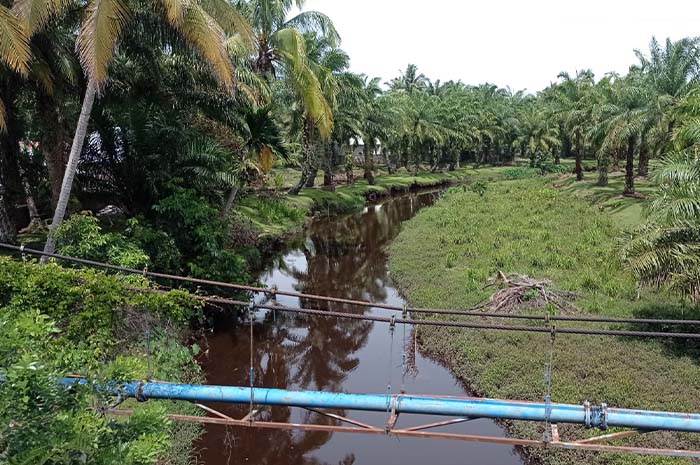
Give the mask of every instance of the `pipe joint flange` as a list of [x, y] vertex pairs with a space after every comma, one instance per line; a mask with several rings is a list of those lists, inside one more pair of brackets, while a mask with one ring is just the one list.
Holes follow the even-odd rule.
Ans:
[[144, 393], [143, 388], [146, 382], [142, 381], [139, 381], [136, 386], [134, 391], [134, 395], [135, 399], [139, 402], [146, 402], [148, 399]]
[[608, 429], [608, 408], [606, 403], [601, 403], [601, 422], [600, 427], [603, 431]]
[[606, 403], [602, 403], [598, 406], [592, 406], [590, 409], [590, 421], [591, 427], [597, 427], [605, 431], [608, 427], [608, 409]]
[[584, 427], [588, 429], [592, 427], [591, 422], [591, 407], [590, 402], [586, 400], [586, 401], [583, 402], [584, 412]]

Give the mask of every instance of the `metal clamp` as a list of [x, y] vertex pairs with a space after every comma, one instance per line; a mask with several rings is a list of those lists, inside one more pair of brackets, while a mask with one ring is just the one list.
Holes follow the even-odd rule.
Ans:
[[390, 329], [392, 332], [395, 328], [396, 322], [396, 316], [394, 313], [391, 317], [390, 324]]
[[588, 429], [592, 427], [591, 424], [591, 407], [590, 402], [586, 400], [586, 401], [583, 402], [584, 412], [584, 427]]
[[605, 430], [609, 429], [608, 428], [608, 423], [607, 425], [608, 417], [608, 411], [607, 404], [605, 403], [601, 403], [600, 407], [601, 411], [601, 420], [600, 429]]
[[404, 304], [403, 307], [402, 313], [402, 317], [403, 319], [407, 319], [408, 313], [408, 309], [407, 304]]
[[148, 399], [144, 393], [143, 388], [146, 382], [144, 381], [139, 381], [136, 385], [134, 392], [134, 396], [137, 401], [140, 402], [146, 402]]

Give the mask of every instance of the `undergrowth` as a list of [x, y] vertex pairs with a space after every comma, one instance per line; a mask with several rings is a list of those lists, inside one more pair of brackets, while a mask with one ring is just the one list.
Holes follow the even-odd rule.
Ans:
[[[0, 463], [19, 464], [112, 464], [144, 465], [159, 464], [185, 465], [192, 462], [191, 444], [200, 432], [199, 426], [175, 424], [166, 418], [165, 411], [195, 414], [190, 407], [182, 407], [172, 402], [151, 400], [143, 405], [128, 400], [122, 407], [134, 409], [134, 415], [126, 420], [105, 416], [93, 408], [107, 405], [116, 399], [99, 390], [100, 381], [143, 379], [150, 369], [155, 379], [186, 382], [202, 381], [200, 372], [194, 358], [199, 348], [183, 346], [185, 335], [182, 328], [194, 319], [201, 318], [200, 304], [186, 292], [174, 291], [164, 294], [126, 292], [123, 278], [89, 270], [66, 269], [55, 264], [41, 265], [0, 257], [0, 372], [5, 379], [0, 385]], [[68, 389], [56, 383], [56, 378], [77, 372], [99, 382]], [[130, 280], [129, 285], [146, 285]]]

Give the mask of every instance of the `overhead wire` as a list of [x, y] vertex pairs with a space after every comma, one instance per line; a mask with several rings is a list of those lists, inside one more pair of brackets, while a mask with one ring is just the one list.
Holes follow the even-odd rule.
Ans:
[[[172, 280], [266, 294], [274, 296], [280, 295], [384, 309], [394, 310], [412, 314], [439, 314], [491, 318], [506, 318], [545, 321], [543, 320], [598, 323], [700, 325], [700, 320], [654, 319], [597, 317], [558, 315], [509, 314], [425, 308], [404, 307], [387, 304], [316, 295], [290, 291], [229, 283], [135, 269], [53, 253], [46, 253], [38, 250], [1, 243], [0, 247], [35, 256], [44, 256], [81, 264], [132, 274], [155, 278]], [[254, 304], [258, 308], [284, 312], [293, 312], [303, 314], [354, 319], [379, 322], [403, 324], [452, 327], [545, 333], [550, 331], [548, 327], [473, 322], [407, 318], [394, 318], [371, 315], [360, 315], [341, 312], [288, 307], [276, 305]], [[556, 329], [559, 334], [571, 334], [613, 336], [700, 339], [700, 334], [679, 332], [619, 330], [584, 328], [563, 328]], [[251, 302], [217, 297], [194, 296], [198, 299], [213, 303], [248, 306]], [[130, 288], [134, 290], [149, 292], [157, 292], [157, 290]]]

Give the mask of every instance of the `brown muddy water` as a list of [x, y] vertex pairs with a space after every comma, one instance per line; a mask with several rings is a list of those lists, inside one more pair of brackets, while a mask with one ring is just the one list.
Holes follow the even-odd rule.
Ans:
[[[255, 315], [253, 330], [253, 355], [256, 386], [300, 390], [339, 391], [353, 393], [399, 393], [402, 388], [413, 394], [468, 395], [460, 382], [441, 364], [411, 349], [412, 331], [398, 326], [392, 335], [387, 324], [365, 321], [276, 313], [260, 310]], [[367, 207], [363, 212], [347, 216], [318, 218], [313, 221], [300, 245], [292, 247], [270, 262], [259, 278], [262, 283], [285, 290], [402, 305], [404, 301], [389, 277], [385, 247], [398, 235], [402, 223], [435, 201], [440, 192], [423, 192], [391, 198], [380, 204]], [[209, 425], [199, 445], [200, 462], [206, 465], [249, 464], [290, 465], [349, 465], [353, 464], [450, 465], [504, 465], [522, 463], [514, 448], [504, 445], [421, 438], [401, 438], [361, 434], [239, 428]], [[247, 321], [221, 318], [207, 339], [208, 352], [201, 362], [208, 384], [248, 386], [250, 362], [250, 329]], [[313, 422], [325, 424], [341, 424], [335, 420], [299, 408], [270, 407], [262, 409], [257, 419], [286, 422]], [[389, 315], [390, 311], [279, 296], [278, 304], [365, 314]], [[481, 419], [441, 429], [466, 434], [505, 436], [504, 429], [491, 420]], [[380, 426], [386, 425], [388, 413], [335, 411], [335, 413]], [[446, 418], [426, 415], [400, 416], [397, 427], [439, 421]], [[248, 413], [249, 406], [210, 404], [226, 414], [240, 419]], [[408, 362], [415, 358], [410, 370], [404, 370], [403, 356], [407, 345]]]

